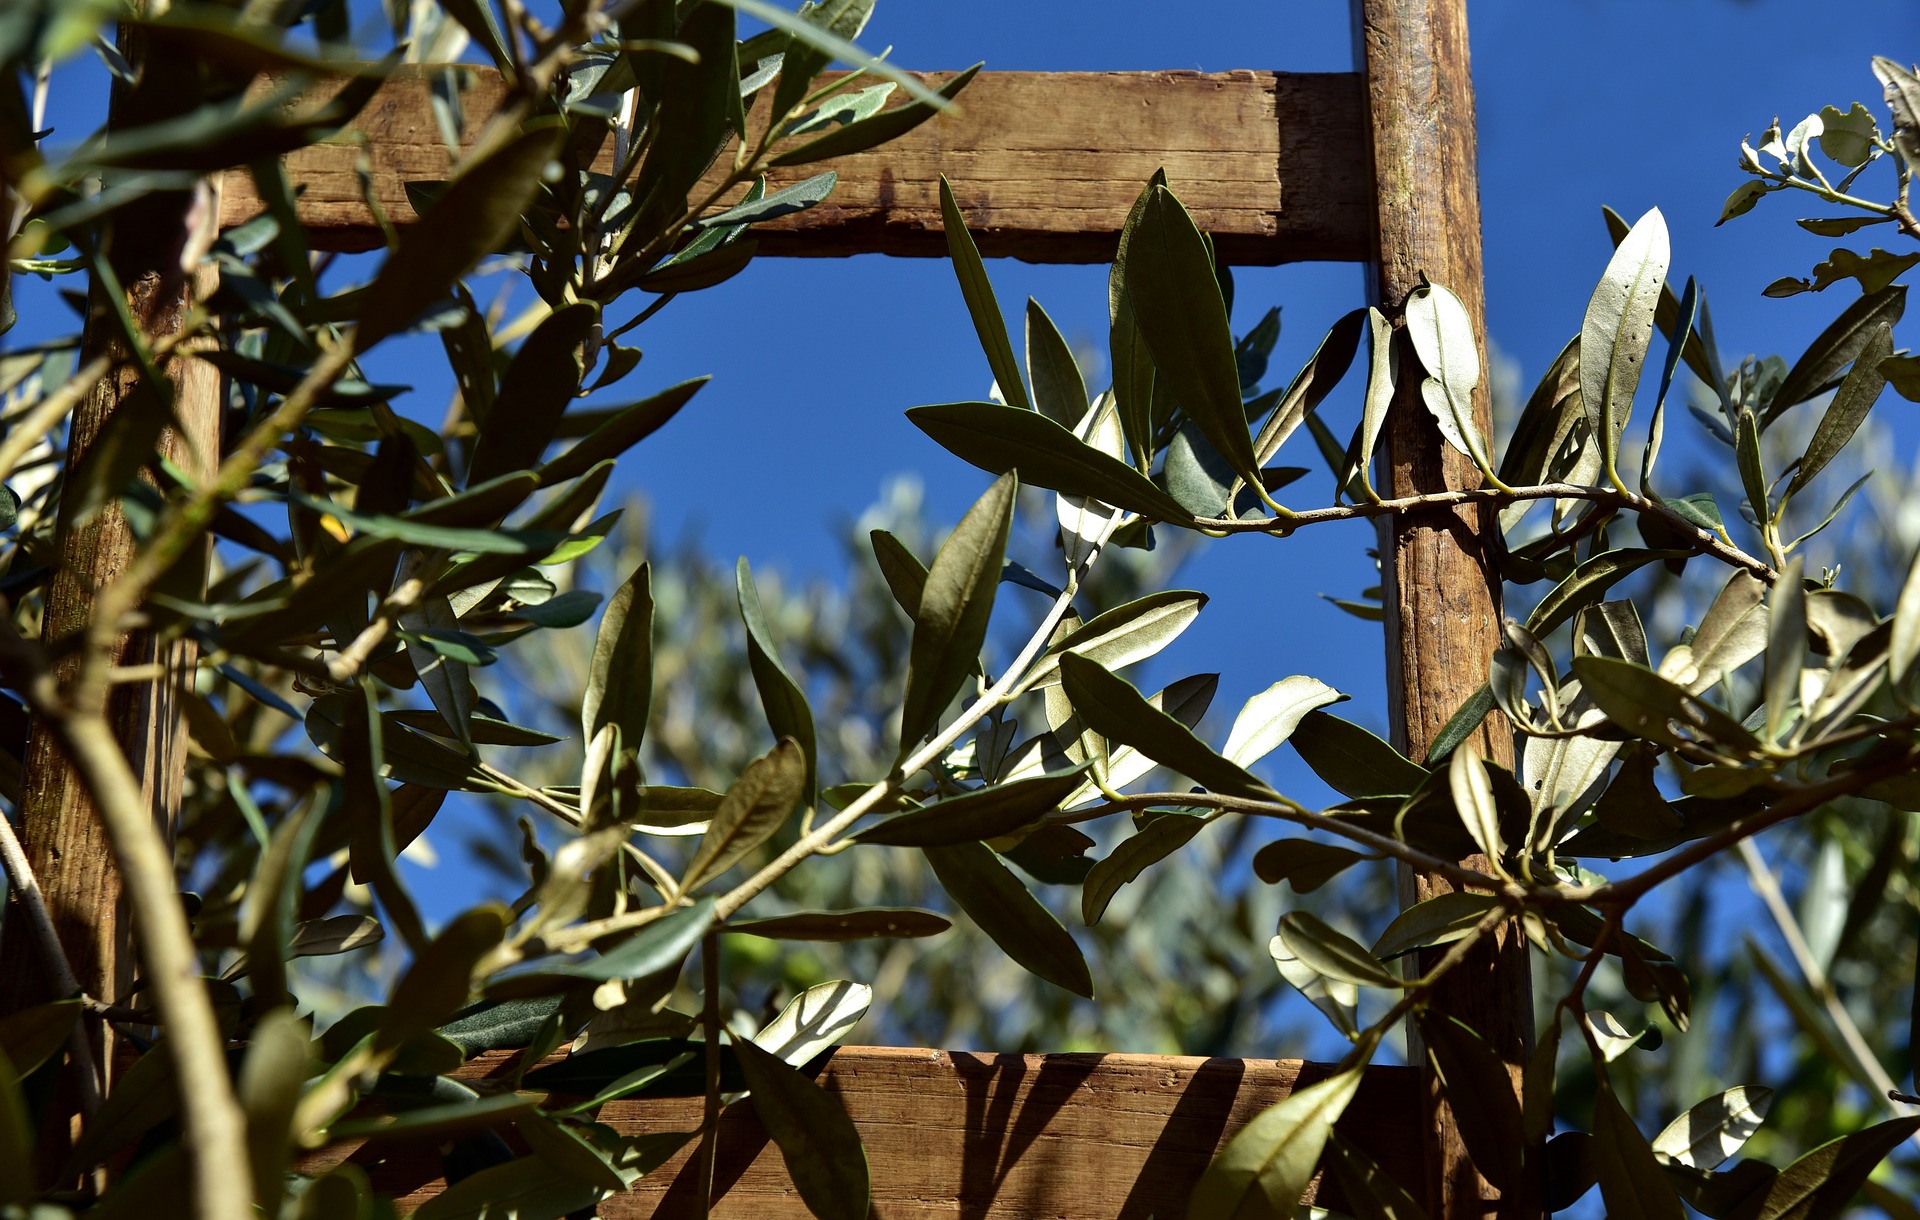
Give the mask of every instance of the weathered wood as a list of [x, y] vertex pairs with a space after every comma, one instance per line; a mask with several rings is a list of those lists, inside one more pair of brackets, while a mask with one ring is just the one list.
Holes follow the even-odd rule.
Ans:
[[[755, 227], [764, 254], [824, 256], [876, 253], [945, 257], [937, 178], [946, 173], [983, 253], [1043, 262], [1092, 262], [1110, 259], [1129, 208], [1149, 175], [1162, 167], [1226, 260], [1242, 264], [1367, 258], [1370, 188], [1360, 81], [1356, 75], [1238, 72], [982, 73], [963, 92], [961, 113], [942, 115], [873, 152], [773, 172], [770, 190], [833, 168], [841, 177], [831, 199], [814, 209]], [[288, 173], [301, 194], [298, 209], [316, 248], [359, 251], [381, 245], [381, 229], [365, 201], [357, 159], [365, 155], [374, 199], [396, 227], [415, 221], [403, 184], [445, 178], [452, 160], [432, 111], [427, 70], [410, 67], [383, 86], [357, 120], [355, 136], [302, 150], [288, 158]], [[504, 96], [497, 72], [465, 66], [465, 130], [470, 140]], [[248, 176], [229, 174], [221, 221], [231, 227], [263, 210]], [[611, 170], [611, 151], [603, 150], [598, 169]]]
[[[1484, 295], [1474, 102], [1470, 75], [1465, 0], [1360, 0], [1354, 9], [1366, 81], [1376, 199], [1376, 299], [1398, 323], [1404, 301], [1424, 275], [1458, 293], [1480, 335], [1484, 330]], [[1501, 589], [1483, 539], [1495, 513], [1477, 507], [1381, 519], [1389, 700], [1396, 746], [1419, 760], [1453, 713], [1486, 680], [1490, 658], [1501, 642]], [[1511, 927], [1453, 971], [1435, 993], [1435, 1006], [1481, 1033], [1507, 1062], [1515, 1086], [1534, 1040], [1530, 971], [1525, 940]], [[1394, 497], [1479, 486], [1483, 477], [1470, 460], [1446, 445], [1420, 398], [1417, 377], [1402, 375], [1387, 426], [1387, 479]], [[1423, 1092], [1429, 1208], [1442, 1220], [1487, 1214], [1483, 1201], [1501, 1198], [1468, 1157], [1450, 1103], [1429, 1071]], [[1485, 757], [1512, 765], [1511, 732], [1496, 710], [1475, 739]], [[1437, 875], [1403, 872], [1402, 901], [1409, 904], [1453, 888]], [[1541, 1214], [1529, 1183], [1497, 1205], [1502, 1218]], [[1489, 378], [1484, 376], [1473, 399], [1482, 435], [1490, 433]]]
[[[74, 975], [88, 995], [117, 1001], [128, 995], [135, 969], [132, 929], [127, 925], [121, 871], [95, 806], [48, 723], [36, 718], [28, 738], [20, 802], [21, 839]], [[198, 283], [183, 270], [183, 250], [211, 240], [215, 199], [203, 193], [155, 193], [119, 212], [109, 257], [132, 317], [151, 341], [177, 334], [196, 295], [211, 290], [212, 272]], [[170, 830], [182, 793], [187, 739], [179, 693], [196, 668], [197, 646], [192, 640], [164, 640], [150, 631], [122, 635], [114, 655], [115, 666], [161, 666], [161, 677], [115, 684], [107, 699], [106, 714], [160, 824]], [[54, 653], [54, 674], [65, 685], [78, 669], [79, 653], [72, 647], [92, 620], [95, 595], [132, 563], [136, 538], [116, 503], [81, 523], [62, 517], [53, 542], [60, 556], [48, 580], [40, 636]], [[64, 470], [69, 484], [122, 412], [149, 409], [140, 398], [151, 393], [125, 342], [107, 286], [93, 278], [80, 355], [82, 365], [103, 354], [113, 363], [108, 373], [78, 405], [71, 420]], [[180, 430], [167, 428], [154, 437], [155, 449], [195, 479], [208, 476], [217, 453], [220, 376], [210, 365], [181, 355], [164, 365]], [[60, 997], [26, 920], [9, 918], [0, 941], [0, 1015]], [[149, 67], [136, 87], [115, 86], [109, 122], [117, 125], [136, 113], [145, 122], [193, 104], [196, 86], [163, 66]], [[44, 1171], [59, 1164], [69, 1135], [67, 1120], [78, 1104], [77, 1082], [68, 1076], [49, 1109], [39, 1148]], [[112, 1061], [111, 1028], [88, 1020], [93, 1062], [103, 1074]], [[122, 25], [119, 44], [130, 61], [142, 62], [140, 27]], [[177, 571], [192, 587], [171, 589], [197, 598], [205, 567], [188, 562]]]
[[[1091, 1217], [1136, 1219], [1183, 1217], [1191, 1188], [1216, 1150], [1247, 1120], [1288, 1093], [1327, 1074], [1325, 1066], [1296, 1061], [1238, 1060], [1123, 1054], [1001, 1055], [894, 1048], [845, 1047], [834, 1053], [818, 1081], [842, 1099], [861, 1133], [872, 1176], [876, 1220]], [[808, 1216], [773, 1145], [746, 1103], [729, 1108], [721, 1122], [714, 1217], [801, 1220]], [[1397, 1175], [1418, 1175], [1417, 1074], [1403, 1067], [1373, 1067], [1338, 1129]], [[439, 1152], [433, 1144], [396, 1141], [317, 1155], [302, 1167], [311, 1170], [346, 1159], [366, 1167], [376, 1187], [403, 1195], [403, 1212], [444, 1188]], [[696, 1214], [692, 1143], [630, 1193], [602, 1202], [597, 1213], [608, 1220], [681, 1220]], [[694, 1130], [700, 1123], [701, 1098], [608, 1102], [599, 1118], [626, 1134]], [[461, 1070], [466, 1078], [502, 1076], [514, 1061], [508, 1053], [490, 1053]]]

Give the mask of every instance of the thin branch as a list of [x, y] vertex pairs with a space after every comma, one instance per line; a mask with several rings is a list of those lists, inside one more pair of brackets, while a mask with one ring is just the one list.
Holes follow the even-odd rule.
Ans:
[[[0, 863], [4, 865], [16, 901], [25, 914], [37, 942], [46, 967], [62, 997], [85, 996], [62, 945], [29, 860], [8, 818], [0, 813]], [[90, 1121], [101, 1104], [101, 1081], [92, 1050], [91, 1031], [77, 1018], [69, 1045], [75, 1071], [80, 1079], [80, 1102], [83, 1115]]]
[[1704, 552], [1772, 584], [1778, 574], [1773, 566], [1739, 549], [1718, 534], [1705, 529], [1655, 500], [1616, 487], [1556, 483], [1512, 488], [1487, 487], [1426, 494], [1374, 502], [1299, 511], [1269, 518], [1245, 519], [1197, 518], [1200, 528], [1221, 533], [1266, 533], [1284, 537], [1303, 526], [1346, 520], [1363, 519], [1475, 504], [1507, 505], [1514, 502], [1545, 499], [1573, 499], [1614, 506], [1657, 518]]

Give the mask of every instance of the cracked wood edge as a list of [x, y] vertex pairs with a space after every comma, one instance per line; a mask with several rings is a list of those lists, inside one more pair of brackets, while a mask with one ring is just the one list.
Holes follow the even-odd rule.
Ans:
[[[873, 1214], [883, 1220], [929, 1220], [962, 1216], [983, 1220], [1041, 1217], [1161, 1218], [1183, 1216], [1193, 1185], [1218, 1148], [1247, 1121], [1296, 1087], [1326, 1077], [1330, 1068], [1294, 1060], [1239, 1060], [1128, 1054], [1012, 1055], [879, 1047], [840, 1047], [816, 1078], [842, 1100], [861, 1133], [872, 1175]], [[809, 1214], [748, 1102], [729, 1107], [721, 1121], [714, 1218], [802, 1220]], [[1417, 1073], [1402, 1067], [1372, 1067], [1338, 1128], [1402, 1180], [1417, 1180], [1420, 1147]], [[379, 1188], [403, 1194], [403, 1213], [443, 1190], [440, 1152], [432, 1142], [397, 1142], [330, 1149], [301, 1166], [310, 1172], [345, 1159], [363, 1165]], [[689, 1220], [697, 1211], [690, 1144], [628, 1193], [602, 1201], [597, 1214], [609, 1220]], [[608, 1102], [599, 1118], [627, 1135], [698, 1128], [700, 1097]], [[504, 1076], [512, 1068], [514, 1052], [491, 1052], [477, 1057], [458, 1074], [468, 1079]], [[1321, 1196], [1317, 1187], [1308, 1196], [1337, 1206], [1333, 1191]]]
[[[1361, 79], [1358, 75], [1242, 72], [982, 73], [961, 93], [961, 112], [941, 115], [872, 152], [772, 172], [769, 190], [833, 169], [840, 180], [830, 199], [813, 209], [754, 227], [764, 255], [834, 256], [868, 253], [945, 257], [937, 178], [945, 172], [984, 254], [1043, 262], [1095, 262], [1110, 259], [1129, 208], [1150, 174], [1161, 168], [1228, 262], [1253, 265], [1312, 260], [1363, 261], [1370, 255], [1370, 180]], [[453, 162], [432, 112], [430, 78], [438, 68], [404, 67], [378, 91], [345, 136], [294, 153], [286, 159], [310, 242], [316, 249], [363, 250], [379, 247], [382, 234], [363, 194], [357, 159], [366, 156], [373, 198], [398, 228], [415, 222], [404, 183], [445, 179]], [[493, 70], [460, 64], [466, 139], [471, 140], [505, 95]], [[221, 216], [224, 227], [242, 223], [263, 209], [248, 175], [228, 174]], [[594, 168], [611, 170], [611, 152], [603, 147]], [[952, 74], [931, 72], [922, 78], [936, 85]]]

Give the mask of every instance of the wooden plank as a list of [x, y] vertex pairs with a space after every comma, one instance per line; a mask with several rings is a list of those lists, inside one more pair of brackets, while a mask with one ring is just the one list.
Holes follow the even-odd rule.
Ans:
[[[984, 254], [1044, 262], [1095, 262], [1110, 259], [1127, 212], [1146, 179], [1161, 166], [1227, 261], [1249, 265], [1311, 260], [1363, 261], [1370, 251], [1368, 168], [1361, 82], [1356, 74], [1237, 72], [983, 73], [964, 91], [961, 114], [942, 115], [874, 152], [773, 172], [770, 190], [832, 168], [841, 176], [834, 194], [820, 207], [755, 228], [765, 254], [827, 256], [867, 253], [945, 257], [936, 184], [945, 172]], [[299, 151], [288, 162], [315, 248], [359, 251], [381, 245], [381, 231], [364, 197], [357, 161], [364, 154], [375, 201], [397, 227], [415, 221], [404, 182], [444, 179], [452, 161], [432, 112], [427, 70], [412, 66], [381, 87], [348, 137]], [[493, 70], [465, 67], [465, 132], [470, 139], [499, 104], [505, 90]], [[228, 175], [221, 222], [232, 227], [263, 210], [248, 176]], [[596, 168], [611, 170], [611, 153], [604, 149]], [[952, 74], [930, 73], [923, 78], [936, 85]]]
[[[1398, 323], [1405, 299], [1426, 277], [1453, 290], [1466, 305], [1476, 335], [1484, 334], [1484, 295], [1474, 102], [1470, 73], [1465, 0], [1360, 0], [1355, 12], [1366, 73], [1378, 240], [1375, 298]], [[1496, 523], [1492, 508], [1473, 507], [1381, 519], [1389, 697], [1395, 745], [1419, 760], [1458, 707], [1484, 683], [1490, 659], [1502, 641], [1501, 586], [1484, 539]], [[1528, 945], [1515, 924], [1482, 944], [1435, 988], [1434, 1008], [1475, 1028], [1506, 1062], [1516, 1092], [1535, 1037]], [[1504, 1219], [1539, 1216], [1537, 1156], [1528, 1154], [1530, 1174], [1505, 1194], [1482, 1176], [1466, 1150], [1451, 1099], [1442, 1095], [1437, 1074], [1428, 1072], [1422, 1092], [1428, 1209], [1439, 1220], [1495, 1214]], [[1385, 477], [1395, 498], [1480, 486], [1483, 477], [1472, 461], [1445, 444], [1418, 391], [1418, 378], [1403, 377], [1388, 417]], [[1496, 709], [1473, 739], [1482, 755], [1506, 766], [1513, 765], [1512, 731]], [[1408, 905], [1454, 888], [1438, 875], [1401, 871], [1401, 902]], [[1490, 435], [1489, 377], [1474, 391], [1474, 417], [1482, 435]], [[1440, 951], [1422, 958], [1429, 967]]]
[[[1217, 1149], [1249, 1119], [1302, 1084], [1325, 1078], [1329, 1068], [1299, 1061], [1243, 1060], [1116, 1054], [1026, 1056], [848, 1046], [835, 1052], [818, 1080], [841, 1098], [861, 1131], [873, 1177], [873, 1215], [879, 1220], [1069, 1218], [1142, 1220], [1183, 1216], [1192, 1186]], [[774, 1147], [746, 1103], [728, 1109], [721, 1123], [714, 1218], [801, 1220], [808, 1216]], [[1402, 1180], [1417, 1180], [1419, 1161], [1417, 1074], [1406, 1067], [1373, 1067], [1338, 1128]], [[378, 1187], [404, 1194], [403, 1212], [444, 1188], [438, 1151], [431, 1145], [396, 1142], [313, 1158], [306, 1170], [349, 1158], [367, 1169]], [[697, 1211], [691, 1144], [629, 1193], [603, 1202], [597, 1214], [608, 1220], [687, 1220]], [[701, 1098], [607, 1103], [600, 1119], [629, 1134], [698, 1128]], [[501, 1076], [511, 1067], [511, 1054], [481, 1055], [460, 1073], [471, 1078]]]

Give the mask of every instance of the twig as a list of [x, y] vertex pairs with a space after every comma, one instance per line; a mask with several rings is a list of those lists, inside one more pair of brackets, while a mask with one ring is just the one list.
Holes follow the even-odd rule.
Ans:
[[1697, 547], [1734, 567], [1744, 568], [1770, 585], [1777, 577], [1777, 569], [1652, 499], [1614, 487], [1566, 483], [1555, 483], [1511, 488], [1488, 487], [1441, 492], [1366, 503], [1305, 510], [1269, 518], [1239, 519], [1197, 518], [1200, 528], [1221, 533], [1265, 533], [1284, 536], [1303, 526], [1336, 521], [1371, 518], [1474, 504], [1504, 504], [1541, 499], [1577, 499], [1621, 508], [1658, 518]]
[[705, 1083], [698, 1183], [699, 1213], [703, 1220], [710, 1215], [717, 1154], [718, 1126], [720, 1107], [721, 1061], [719, 1041], [721, 1033], [719, 1001], [718, 933], [710, 930], [702, 941], [702, 970], [704, 991], [703, 1016], [706, 1038], [704, 1050]]
[[[61, 996], [82, 996], [84, 1011], [86, 997], [66, 955], [30, 863], [10, 821], [0, 813], [0, 864], [4, 864], [14, 896], [29, 922], [47, 968]], [[99, 1109], [101, 1083], [91, 1044], [91, 1033], [84, 1021], [76, 1020], [70, 1044], [74, 1068], [80, 1079], [80, 1102], [83, 1115], [90, 1120]]]

